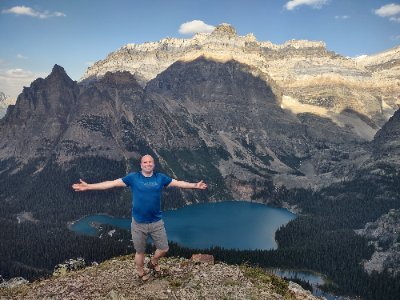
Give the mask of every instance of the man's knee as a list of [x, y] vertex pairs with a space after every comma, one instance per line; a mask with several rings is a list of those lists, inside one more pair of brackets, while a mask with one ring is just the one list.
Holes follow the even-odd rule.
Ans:
[[160, 254], [165, 255], [166, 255], [169, 249], [170, 248], [165, 248], [167, 249], [157, 249]]

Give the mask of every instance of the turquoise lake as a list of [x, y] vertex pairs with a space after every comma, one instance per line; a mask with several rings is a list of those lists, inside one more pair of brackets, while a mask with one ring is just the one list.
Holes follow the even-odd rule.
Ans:
[[[204, 249], [214, 246], [218, 246], [230, 249], [250, 250], [259, 249], [276, 249], [277, 245], [275, 241], [275, 231], [297, 216], [285, 209], [272, 207], [261, 204], [242, 201], [227, 201], [225, 202], [211, 203], [191, 205], [180, 209], [167, 211], [163, 213], [168, 239], [177, 243], [182, 246], [193, 248]], [[70, 228], [77, 233], [91, 235], [96, 235], [97, 229], [93, 227], [93, 223], [102, 224], [109, 224], [124, 229], [130, 230], [131, 219], [123, 218], [117, 218], [106, 215], [92, 215], [81, 219], [74, 223]]]
[[[277, 245], [274, 238], [276, 230], [297, 216], [285, 209], [272, 207], [262, 204], [240, 201], [227, 201], [223, 202], [191, 205], [180, 209], [167, 211], [163, 213], [168, 238], [182, 246], [191, 248], [204, 249], [213, 246], [218, 246], [230, 249], [250, 250], [261, 249], [276, 249]], [[97, 230], [93, 225], [107, 224], [130, 231], [131, 218], [117, 218], [107, 215], [99, 214], [85, 217], [75, 222], [70, 229], [80, 234], [91, 235], [97, 235]], [[290, 278], [299, 278], [312, 284], [314, 296], [323, 296], [329, 300], [337, 300], [350, 299], [345, 297], [338, 297], [323, 292], [317, 287], [325, 281], [321, 276], [308, 272], [280, 269], [268, 269], [279, 276]]]

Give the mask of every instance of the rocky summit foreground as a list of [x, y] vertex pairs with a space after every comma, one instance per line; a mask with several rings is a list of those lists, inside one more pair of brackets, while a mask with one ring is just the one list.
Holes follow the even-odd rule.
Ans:
[[134, 261], [132, 255], [112, 259], [104, 262], [99, 265], [90, 267], [61, 276], [51, 278], [12, 288], [0, 288], [0, 299], [108, 299], [239, 299], [319, 299], [293, 282], [287, 282], [274, 275], [265, 272], [260, 269], [246, 266], [235, 266], [222, 263], [203, 263], [181, 258], [172, 258], [162, 259], [163, 276], [159, 278], [152, 277], [149, 281], [143, 283], [136, 278]]

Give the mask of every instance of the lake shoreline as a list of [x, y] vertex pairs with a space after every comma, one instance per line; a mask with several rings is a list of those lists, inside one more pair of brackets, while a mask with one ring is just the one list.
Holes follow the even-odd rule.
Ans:
[[[271, 206], [267, 204], [250, 201], [244, 201], [236, 200], [234, 201], [223, 201], [211, 203], [202, 203], [189, 205], [177, 210], [168, 210], [163, 212], [163, 216], [168, 234], [169, 239], [185, 247], [196, 249], [204, 249], [216, 246], [228, 249], [249, 250], [262, 250], [277, 249], [278, 245], [275, 239], [275, 233], [280, 227], [294, 219], [297, 216], [285, 208], [279, 208]], [[102, 213], [87, 215], [68, 223], [68, 229], [81, 234], [95, 235], [97, 225], [93, 226], [92, 222], [114, 226], [124, 229], [130, 230], [130, 218], [121, 218]]]
[[[171, 211], [175, 211], [189, 206], [205, 204], [213, 203], [234, 202], [245, 202], [259, 204], [275, 208], [285, 209], [297, 216], [301, 214], [301, 209], [300, 209], [295, 205], [290, 205], [286, 202], [282, 202], [283, 206], [276, 206], [269, 203], [267, 203], [255, 200], [246, 200], [240, 199], [242, 200], [220, 200], [208, 202], [197, 203], [193, 203], [177, 208], [171, 208], [164, 211], [163, 210], [163, 214], [166, 212]], [[90, 216], [97, 215], [101, 216], [102, 215], [107, 216], [113, 218], [128, 218], [130, 217], [121, 216], [117, 216], [111, 215], [107, 213], [98, 213], [94, 214], [87, 214], [75, 220], [67, 222], [67, 228], [72, 231], [71, 226], [72, 226], [76, 223]]]

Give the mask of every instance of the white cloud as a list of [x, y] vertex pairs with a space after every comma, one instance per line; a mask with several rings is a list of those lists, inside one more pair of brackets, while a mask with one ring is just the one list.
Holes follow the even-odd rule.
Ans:
[[39, 11], [29, 7], [23, 6], [15, 6], [9, 9], [3, 10], [2, 9], [2, 13], [6, 13], [18, 15], [24, 15], [42, 19], [44, 19], [52, 17], [63, 17], [67, 16], [64, 13], [60, 12], [50, 12], [46, 10], [44, 11]]
[[400, 23], [400, 5], [398, 4], [392, 3], [383, 6], [378, 9], [377, 9], [373, 12], [380, 17], [389, 18], [390, 21]]
[[381, 17], [392, 17], [396, 15], [400, 14], [400, 5], [398, 4], [392, 3], [383, 6], [378, 9], [375, 10], [375, 14]]
[[31, 71], [18, 68], [13, 69], [0, 69], [0, 91], [5, 93], [14, 99], [21, 93], [24, 86], [29, 86], [36, 78], [40, 77], [44, 78], [47, 74], [42, 74], [36, 73]]
[[33, 72], [25, 70], [18, 68], [14, 69], [12, 69], [6, 70], [2, 75], [0, 72], [0, 78], [4, 75], [11, 79], [20, 78], [31, 78], [33, 74]]
[[37, 16], [37, 12], [32, 9], [33, 8], [22, 6], [16, 6], [6, 10], [1, 11], [4, 13], [10, 13], [18, 15], [26, 15], [34, 17]]
[[341, 15], [343, 16], [335, 16], [334, 18], [337, 20], [345, 20], [350, 18], [350, 17], [346, 15]]
[[55, 12], [54, 11], [53, 16], [58, 17], [64, 17], [67, 15], [61, 12]]
[[29, 58], [21, 54], [17, 54], [16, 57], [19, 59], [26, 59]]
[[194, 21], [187, 22], [180, 25], [179, 32], [180, 34], [184, 34], [186, 35], [204, 32], [208, 33], [214, 31], [215, 27], [211, 25], [209, 25], [200, 20], [192, 20]]
[[330, 1], [328, 0], [291, 0], [293, 1], [289, 1], [285, 4], [285, 8], [288, 10], [292, 10], [296, 8], [297, 6], [306, 5], [310, 6], [315, 9], [318, 9], [325, 5]]
[[364, 54], [360, 54], [362, 55], [357, 55], [353, 58], [358, 59], [363, 59], [368, 57], [368, 55]]

